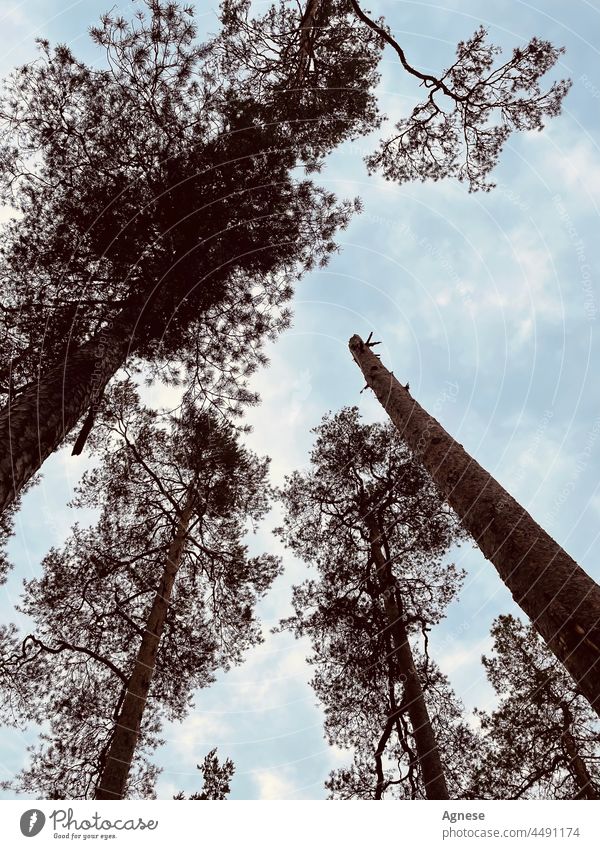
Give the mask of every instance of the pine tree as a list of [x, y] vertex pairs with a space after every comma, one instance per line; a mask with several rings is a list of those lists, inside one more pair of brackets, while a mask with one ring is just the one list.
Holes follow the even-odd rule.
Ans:
[[442, 426], [419, 405], [373, 352], [370, 337], [365, 344], [356, 334], [349, 341], [350, 350], [366, 381], [390, 417], [402, 439], [424, 465], [465, 528], [472, 536], [485, 556], [492, 562], [517, 603], [528, 616], [549, 647], [564, 665], [596, 712], [600, 715], [600, 587], [535, 521], [527, 511], [446, 432]]
[[[487, 41], [488, 31], [481, 24], [470, 38], [459, 41], [453, 63], [438, 74], [416, 68], [410, 62], [402, 46], [383, 17], [374, 18], [355, 0], [307, 0], [303, 6], [279, 0], [266, 16], [252, 17], [250, 0], [227, 0], [228, 20], [234, 21], [239, 40], [235, 50], [255, 72], [272, 78], [278, 74], [287, 74], [290, 109], [312, 108], [315, 87], [321, 104], [328, 95], [322, 88], [325, 79], [344, 109], [349, 97], [354, 101], [366, 92], [352, 77], [352, 71], [371, 59], [373, 47], [387, 47], [392, 61], [398, 60], [403, 72], [414, 78], [427, 95], [406, 117], [390, 116], [395, 123], [389, 136], [381, 140], [377, 150], [365, 157], [369, 172], [379, 172], [395, 183], [453, 177], [468, 184], [470, 191], [489, 191], [494, 185], [488, 178], [512, 132], [543, 129], [545, 118], [557, 116], [572, 83], [568, 80], [555, 80], [544, 90], [541, 80], [555, 65], [565, 50], [535, 36], [504, 58], [501, 48]], [[331, 103], [329, 120], [336, 121], [335, 103]]]
[[[93, 41], [107, 53], [105, 67], [91, 67], [76, 59], [67, 47], [40, 42], [40, 60], [17, 70], [7, 82], [0, 104], [0, 150], [3, 196], [20, 214], [4, 229], [2, 246], [3, 304], [2, 355], [6, 366], [0, 381], [7, 403], [0, 416], [0, 509], [6, 506], [85, 414], [87, 432], [106, 385], [123, 364], [146, 366], [155, 377], [174, 369], [187, 381], [220, 364], [221, 353], [234, 347], [243, 367], [253, 366], [265, 334], [279, 330], [289, 320], [285, 305], [300, 274], [329, 257], [336, 229], [346, 223], [355, 205], [336, 202], [334, 196], [298, 174], [299, 167], [313, 163], [350, 134], [366, 130], [374, 111], [374, 57], [352, 68], [354, 85], [366, 92], [359, 98], [348, 97], [336, 120], [318, 120], [332, 104], [332, 94], [305, 120], [290, 109], [277, 81], [254, 80], [232, 50], [231, 24], [206, 44], [198, 41], [191, 10], [175, 3], [146, 0], [147, 11], [130, 23], [110, 13], [91, 32]], [[231, 330], [221, 335], [223, 321]]]
[[497, 618], [492, 628], [494, 656], [482, 658], [487, 675], [500, 701], [499, 706], [491, 712], [478, 711], [484, 736], [486, 753], [475, 773], [474, 795], [481, 798], [528, 799], [600, 799], [600, 726], [597, 718], [576, 686], [544, 644], [532, 626], [527, 626], [512, 616], [504, 615]]
[[[255, 367], [261, 339], [288, 323], [286, 305], [297, 277], [331, 254], [336, 229], [346, 224], [353, 209], [295, 173], [299, 167], [318, 172], [327, 153], [346, 140], [371, 131], [381, 124], [375, 94], [381, 50], [386, 44], [427, 91], [427, 97], [367, 161], [395, 181], [456, 176], [475, 188], [489, 188], [487, 177], [511, 131], [542, 128], [544, 117], [558, 114], [569, 83], [558, 81], [542, 92], [540, 78], [555, 65], [561, 51], [537, 37], [495, 67], [498, 49], [486, 43], [484, 28], [458, 46], [456, 62], [437, 77], [414, 68], [382, 19], [374, 20], [353, 0], [307, 0], [305, 7], [283, 0], [254, 17], [249, 0], [223, 0], [220, 34], [199, 44], [190, 8], [159, 0], [144, 0], [149, 14], [131, 22], [108, 13], [91, 35], [108, 56], [104, 67], [91, 67], [76, 59], [67, 47], [40, 42], [40, 60], [20, 69], [9, 79], [0, 102], [0, 172], [3, 196], [20, 214], [3, 233], [2, 272], [5, 288], [2, 305], [0, 389], [6, 402], [0, 418], [0, 510], [5, 509], [80, 420], [84, 424], [74, 452], [81, 452], [105, 387], [124, 363], [204, 385], [204, 370], [218, 367], [224, 346], [234, 345], [243, 370]], [[220, 334], [224, 320], [231, 332]]]
[[[389, 677], [381, 673], [378, 682], [365, 684], [365, 671], [357, 666], [347, 666], [349, 674], [354, 674], [360, 682], [360, 698], [347, 698], [342, 708], [326, 695], [322, 700], [326, 710], [328, 740], [352, 750], [352, 765], [331, 772], [326, 783], [331, 799], [418, 799], [429, 798], [428, 790], [423, 783], [418, 753], [407, 716], [397, 710], [397, 701], [390, 697]], [[440, 752], [449, 798], [473, 798], [471, 777], [474, 762], [478, 762], [481, 752], [481, 737], [465, 720], [464, 707], [453, 691], [447, 679], [431, 659], [413, 649], [416, 671], [423, 684], [424, 694], [434, 736]], [[371, 662], [381, 668], [374, 657]], [[353, 692], [358, 693], [359, 687], [353, 687]]]
[[152, 795], [156, 770], [147, 757], [158, 744], [163, 719], [181, 719], [190, 709], [193, 690], [211, 684], [216, 671], [241, 662], [246, 649], [263, 639], [252, 609], [280, 570], [279, 560], [270, 555], [249, 556], [244, 540], [249, 525], [258, 521], [269, 507], [268, 464], [242, 447], [233, 429], [206, 413], [186, 410], [175, 420], [142, 407], [130, 382], [124, 382], [112, 390], [92, 441], [101, 462], [83, 477], [73, 504], [99, 511], [98, 522], [90, 527], [75, 526], [64, 547], [46, 555], [43, 578], [27, 582], [21, 610], [32, 619], [35, 629], [16, 646], [17, 634], [6, 635], [3, 665], [6, 708], [18, 707], [17, 716], [36, 722], [47, 716], [51, 726], [13, 787], [49, 798], [114, 798]]
[[385, 794], [406, 798], [445, 798], [462, 793], [461, 766], [474, 745], [474, 738], [462, 721], [460, 708], [428, 653], [428, 631], [443, 618], [445, 608], [457, 593], [463, 576], [444, 557], [459, 535], [455, 517], [446, 509], [422, 466], [411, 455], [392, 426], [362, 424], [357, 408], [348, 408], [326, 418], [317, 429], [309, 472], [291, 474], [281, 494], [286, 516], [279, 534], [292, 551], [318, 570], [318, 576], [295, 588], [293, 598], [295, 614], [282, 624], [297, 634], [310, 636], [315, 674], [312, 684], [325, 710], [327, 739], [336, 745], [356, 749], [352, 768], [332, 774], [328, 786], [335, 798], [384, 798]]
[[[202, 765], [197, 765], [203, 776], [203, 786], [201, 791], [189, 795], [189, 800], [209, 800], [218, 801], [225, 800], [230, 792], [230, 782], [235, 770], [233, 762], [228, 758], [221, 764], [216, 754], [217, 749], [213, 748], [204, 758]], [[172, 798], [176, 800], [185, 800], [185, 794], [181, 791]]]

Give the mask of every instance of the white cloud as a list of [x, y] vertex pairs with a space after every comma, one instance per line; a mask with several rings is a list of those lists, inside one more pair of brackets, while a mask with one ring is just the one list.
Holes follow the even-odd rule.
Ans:
[[548, 164], [559, 177], [559, 181], [565, 188], [577, 192], [580, 197], [590, 199], [595, 205], [600, 191], [600, 152], [590, 141], [580, 140], [568, 144], [563, 148], [555, 148], [550, 155]]
[[161, 776], [157, 783], [157, 797], [160, 799], [172, 799], [181, 789], [175, 782], [166, 779]]
[[488, 635], [484, 639], [474, 642], [452, 641], [449, 648], [439, 651], [436, 655], [436, 661], [442, 671], [450, 677], [457, 672], [463, 673], [468, 672], [469, 668], [476, 673], [476, 677], [480, 677], [481, 672], [480, 659], [481, 655], [489, 650], [491, 643]]
[[312, 440], [309, 431], [318, 421], [322, 413], [313, 399], [313, 375], [308, 367], [297, 367], [284, 357], [277, 357], [266, 368], [259, 371], [252, 380], [251, 388], [259, 393], [262, 402], [260, 406], [248, 411], [246, 419], [253, 429], [246, 439], [249, 446], [259, 454], [267, 454], [272, 458], [271, 469], [271, 479], [278, 484], [282, 483], [285, 475], [306, 462], [306, 450]]
[[340, 765], [346, 765], [350, 764], [353, 758], [354, 748], [342, 748], [336, 745], [328, 745], [327, 752], [336, 767]]
[[15, 24], [22, 24], [26, 19], [23, 9], [24, 9], [24, 4], [15, 4], [15, 5], [4, 9], [0, 17], [0, 21], [4, 24], [10, 23]]
[[310, 677], [311, 671], [305, 660], [308, 650], [306, 641], [295, 641], [290, 636], [268, 634], [264, 643], [248, 652], [244, 665], [231, 670], [221, 681], [222, 691], [226, 696], [226, 702], [223, 706], [224, 711], [233, 711], [240, 710], [246, 712], [267, 713], [277, 709], [288, 701], [297, 699], [300, 693], [305, 693], [310, 700], [310, 692], [305, 690], [306, 683]]
[[229, 725], [219, 714], [204, 714], [200, 712], [193, 712], [188, 715], [179, 726], [175, 726], [170, 738], [176, 751], [189, 758], [191, 752], [194, 757], [201, 757], [209, 750], [215, 747], [218, 743], [217, 737], [221, 737], [229, 732]]
[[258, 799], [263, 800], [288, 799], [293, 797], [294, 793], [294, 787], [292, 783], [278, 771], [271, 769], [257, 770], [253, 775], [257, 788]]

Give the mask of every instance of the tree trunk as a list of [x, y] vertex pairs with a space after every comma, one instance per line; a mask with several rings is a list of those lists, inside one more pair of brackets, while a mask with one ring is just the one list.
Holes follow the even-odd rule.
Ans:
[[193, 494], [190, 489], [186, 503], [180, 515], [178, 527], [170, 545], [161, 581], [154, 598], [134, 667], [127, 686], [127, 690], [116, 721], [111, 743], [103, 763], [95, 794], [96, 799], [123, 799], [126, 789], [127, 781], [140, 730], [144, 710], [151, 685], [158, 651], [174, 583], [180, 566], [189, 523], [193, 508]]
[[13, 401], [9, 401], [0, 414], [0, 514], [12, 503], [25, 485], [40, 468], [46, 458], [56, 450], [84, 413], [95, 407], [110, 379], [126, 360], [134, 326], [130, 318], [122, 317], [100, 333], [93, 339], [67, 354], [64, 362], [48, 370], [35, 385], [27, 389]]
[[369, 529], [371, 552], [378, 575], [378, 583], [382, 590], [386, 615], [392, 639], [394, 655], [399, 671], [404, 680], [404, 695], [403, 704], [406, 708], [414, 736], [416, 750], [427, 799], [450, 799], [438, 747], [428, 710], [420, 678], [415, 666], [413, 655], [401, 611], [395, 597], [395, 586], [390, 566], [383, 553], [381, 536], [372, 513], [367, 513], [365, 519]]
[[551, 538], [499, 483], [476, 462], [410, 395], [361, 338], [355, 335], [350, 339], [349, 347], [366, 380], [413, 453], [419, 458], [485, 556], [492, 562], [518, 605], [522, 608], [558, 659], [564, 664], [596, 712], [600, 715], [600, 588], [584, 570]]
[[136, 349], [140, 339], [156, 338], [161, 330], [152, 326], [151, 317], [160, 311], [160, 299], [164, 294], [164, 284], [150, 286], [129, 298], [128, 303], [90, 341], [72, 349], [67, 348], [64, 362], [53, 367], [40, 376], [36, 384], [24, 391], [13, 401], [9, 401], [0, 412], [0, 514], [16, 499], [23, 488], [41, 467], [43, 463], [59, 446], [84, 414], [88, 415], [74, 451], [79, 454], [93, 423], [94, 414], [108, 382]]
[[298, 65], [296, 73], [296, 85], [301, 86], [303, 82], [310, 63], [313, 49], [314, 36], [314, 32], [316, 25], [316, 21], [321, 5], [321, 0], [308, 0], [306, 7], [301, 20], [299, 36], [299, 48]]
[[594, 782], [585, 762], [579, 753], [576, 742], [571, 730], [573, 718], [567, 704], [561, 704], [564, 720], [564, 729], [562, 734], [562, 738], [565, 750], [569, 759], [569, 766], [572, 775], [578, 788], [578, 792], [575, 798], [581, 799], [596, 800], [599, 798]]

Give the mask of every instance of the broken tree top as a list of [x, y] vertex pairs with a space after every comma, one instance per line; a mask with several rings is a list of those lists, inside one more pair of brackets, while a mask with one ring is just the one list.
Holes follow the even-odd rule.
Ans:
[[491, 561], [516, 602], [529, 617], [550, 648], [567, 669], [600, 716], [600, 587], [500, 484], [408, 393], [372, 350], [371, 334], [365, 343], [357, 334], [349, 339], [349, 348], [366, 381], [397, 428], [402, 438], [422, 463], [486, 558]]

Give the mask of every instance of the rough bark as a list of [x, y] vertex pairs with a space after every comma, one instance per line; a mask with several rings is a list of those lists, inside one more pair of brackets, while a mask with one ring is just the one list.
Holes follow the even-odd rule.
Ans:
[[138, 739], [145, 706], [151, 686], [158, 651], [174, 583], [180, 566], [193, 505], [193, 495], [190, 489], [186, 503], [180, 515], [178, 527], [170, 545], [160, 584], [157, 590], [145, 627], [144, 634], [118, 715], [109, 749], [104, 759], [95, 794], [95, 799], [122, 799], [125, 795], [128, 777]]
[[298, 66], [296, 74], [296, 84], [302, 85], [313, 54], [314, 32], [316, 25], [316, 21], [321, 5], [321, 0], [308, 0], [306, 8], [301, 21], [299, 34], [300, 38], [298, 62]]
[[593, 779], [589, 772], [586, 764], [579, 752], [576, 741], [572, 732], [572, 728], [573, 718], [567, 705], [563, 703], [561, 707], [563, 712], [564, 726], [562, 737], [564, 748], [568, 756], [570, 769], [572, 775], [578, 788], [578, 792], [575, 798], [581, 799], [596, 800], [599, 798]]
[[55, 451], [83, 415], [97, 404], [108, 382], [125, 361], [132, 336], [132, 319], [123, 316], [98, 334], [94, 339], [67, 353], [65, 361], [48, 370], [36, 383], [7, 404], [0, 413], [0, 512], [4, 511], [15, 499], [24, 486], [40, 468], [47, 457]]
[[371, 513], [365, 517], [369, 530], [371, 553], [377, 572], [392, 641], [395, 663], [404, 683], [403, 709], [407, 711], [414, 737], [416, 751], [427, 799], [450, 799], [435, 733], [433, 729], [420, 678], [416, 668], [401, 609], [397, 601], [395, 584], [390, 567], [383, 553], [381, 535], [374, 519]]
[[487, 559], [492, 562], [517, 603], [527, 615], [550, 648], [567, 669], [596, 712], [600, 715], [600, 587], [535, 521], [527, 511], [445, 431], [443, 427], [418, 404], [359, 336], [350, 338], [349, 348], [365, 379], [413, 452], [419, 458]]

